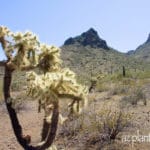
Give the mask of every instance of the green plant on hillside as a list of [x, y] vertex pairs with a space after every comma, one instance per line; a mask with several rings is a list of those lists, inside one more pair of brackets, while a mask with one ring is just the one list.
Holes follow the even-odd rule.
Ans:
[[[21, 32], [14, 33], [10, 31], [7, 27], [0, 27], [0, 41], [7, 57], [6, 63], [4, 63], [5, 67], [4, 86], [4, 96], [7, 107], [13, 128], [14, 132], [19, 143], [25, 150], [43, 150], [54, 147], [56, 147], [52, 145], [56, 134], [58, 121], [59, 117], [61, 119], [61, 123], [63, 123], [64, 119], [59, 113], [59, 101], [65, 98], [69, 98], [73, 100], [68, 105], [71, 114], [75, 112], [81, 113], [82, 109], [87, 103], [86, 94], [87, 96], [87, 88], [81, 85], [76, 82], [76, 77], [74, 72], [67, 68], [62, 68], [61, 64], [62, 62], [60, 58], [60, 49], [54, 46], [49, 46], [45, 44], [41, 44], [38, 39], [34, 34], [30, 32], [20, 33]], [[22, 132], [22, 128], [20, 124], [15, 110], [13, 107], [13, 100], [10, 94], [10, 89], [12, 74], [14, 70], [31, 71], [27, 73], [27, 95], [31, 96], [39, 101], [39, 112], [42, 107], [45, 112], [45, 116], [43, 124], [41, 143], [36, 146], [30, 145], [30, 135], [23, 136]], [[33, 69], [38, 67], [41, 73], [36, 73]]]

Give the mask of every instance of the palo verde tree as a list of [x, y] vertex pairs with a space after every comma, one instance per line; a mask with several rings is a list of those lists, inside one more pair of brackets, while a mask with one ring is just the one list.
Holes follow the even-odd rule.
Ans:
[[[72, 100], [68, 106], [71, 114], [75, 111], [80, 113], [82, 108], [87, 104], [86, 95], [87, 97], [87, 88], [77, 83], [76, 80], [75, 73], [68, 69], [61, 66], [62, 62], [60, 58], [60, 49], [53, 46], [49, 46], [45, 44], [41, 44], [38, 39], [34, 34], [30, 32], [21, 33], [19, 32], [15, 33], [11, 32], [7, 27], [0, 26], [0, 42], [8, 60], [3, 64], [5, 65], [4, 86], [4, 94], [5, 102], [7, 107], [14, 133], [20, 145], [26, 150], [44, 150], [50, 148], [52, 148], [52, 144], [55, 138], [59, 117], [63, 123], [63, 119], [64, 120], [59, 112], [59, 101], [66, 97]], [[30, 143], [31, 140], [29, 135], [24, 137], [23, 134], [22, 127], [20, 123], [15, 110], [12, 104], [14, 100], [11, 96], [10, 89], [11, 84], [12, 74], [16, 70], [23, 70], [27, 71], [27, 94], [31, 96], [39, 101], [39, 110], [44, 108], [45, 116], [43, 122], [43, 126], [41, 136], [41, 142], [36, 146], [32, 146]], [[38, 75], [35, 71], [34, 72], [35, 68], [39, 68], [40, 72]], [[79, 107], [81, 103], [82, 107]]]

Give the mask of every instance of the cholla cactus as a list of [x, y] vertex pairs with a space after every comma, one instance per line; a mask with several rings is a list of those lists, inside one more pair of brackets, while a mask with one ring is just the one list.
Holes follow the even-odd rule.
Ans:
[[[60, 71], [49, 72], [43, 75], [38, 75], [34, 72], [31, 72], [27, 73], [27, 81], [29, 81], [28, 84], [28, 88], [27, 92], [29, 96], [30, 95], [36, 98], [40, 98], [39, 99], [41, 103], [40, 104], [45, 110], [45, 103], [47, 107], [48, 106], [56, 99], [60, 99], [62, 97], [68, 97], [74, 99], [72, 100], [80, 101], [82, 100], [84, 104], [84, 107], [87, 103], [87, 98], [86, 100], [87, 92], [87, 88], [77, 83], [75, 79], [75, 74], [71, 71], [68, 69], [63, 69]], [[72, 106], [73, 108], [73, 105], [76, 103], [73, 103]], [[70, 104], [69, 106], [71, 107]]]
[[16, 50], [16, 55], [13, 57], [12, 62], [15, 66], [18, 69], [22, 69], [24, 67], [37, 65], [38, 61], [38, 56], [36, 55], [39, 44], [39, 42], [36, 36], [30, 32], [21, 33], [17, 32], [19, 33], [12, 34], [13, 40], [16, 43], [10, 47]]
[[5, 40], [5, 44], [3, 39], [3, 44], [1, 39], [1, 43], [4, 45], [3, 47], [5, 51], [5, 53], [7, 57], [10, 61], [9, 62], [9, 66], [13, 69], [21, 69], [19, 70], [25, 69], [28, 67], [30, 67], [35, 66], [38, 62], [38, 58], [37, 54], [36, 54], [40, 44], [37, 37], [32, 33], [30, 32], [20, 33], [22, 32], [13, 33], [6, 27], [0, 27], [0, 38], [2, 39], [6, 38], [11, 39], [11, 41]]
[[60, 49], [54, 46], [50, 46], [43, 44], [42, 43], [41, 47], [40, 47], [42, 52], [40, 53], [39, 58], [39, 65], [40, 69], [44, 72], [59, 71], [61, 66], [62, 60], [61, 62], [60, 55]]
[[[27, 75], [28, 87], [27, 91], [28, 95], [29, 95], [35, 98], [38, 98], [40, 102], [40, 108], [42, 107], [45, 111], [48, 122], [51, 118], [51, 114], [52, 110], [50, 106], [54, 103], [53, 102], [64, 97], [68, 97], [73, 99], [73, 101], [69, 104], [68, 105], [71, 113], [74, 107], [75, 106], [77, 107], [73, 110], [79, 111], [77, 112], [80, 113], [83, 106], [87, 106], [87, 98], [86, 100], [87, 92], [87, 88], [77, 83], [75, 77], [76, 77], [74, 72], [73, 72], [67, 68], [62, 68], [61, 69], [60, 64], [59, 51], [60, 50], [53, 46], [51, 47], [47, 47], [50, 49], [46, 49], [46, 53], [44, 50], [44, 54], [39, 55], [43, 57], [42, 61], [45, 62], [43, 65], [46, 65], [45, 70], [42, 70], [46, 73], [39, 75], [34, 72], [28, 72]], [[77, 106], [79, 105], [79, 100], [80, 101], [82, 101], [82, 107]], [[47, 56], [52, 59], [47, 59]], [[78, 105], [74, 105], [77, 104], [78, 104]]]
[[[2, 44], [2, 48], [5, 49], [6, 49], [7, 41], [6, 42], [5, 37], [9, 36], [10, 32], [10, 31], [7, 27], [3, 26], [0, 26], [0, 43]], [[9, 58], [8, 54], [7, 57]]]
[[[4, 27], [0, 27], [0, 42], [1, 42], [6, 55], [8, 59], [6, 66], [8, 73], [11, 77], [10, 70], [17, 70], [15, 69], [24, 70], [28, 70], [37, 67], [41, 70], [42, 74], [38, 74], [33, 71], [27, 73], [27, 79], [28, 83], [27, 90], [27, 94], [39, 100], [39, 107], [44, 109], [45, 113], [45, 117], [43, 126], [42, 141], [43, 144], [37, 147], [38, 150], [42, 150], [46, 149], [51, 146], [56, 134], [58, 118], [59, 116], [61, 124], [65, 120], [59, 112], [59, 100], [65, 97], [73, 100], [68, 106], [70, 109], [70, 113], [73, 113], [73, 109], [79, 113], [80, 113], [83, 107], [87, 105], [87, 88], [77, 83], [75, 73], [68, 68], [62, 68], [62, 62], [60, 58], [60, 49], [54, 46], [49, 46], [44, 44], [40, 44], [37, 37], [33, 33], [29, 32], [22, 33], [18, 32], [13, 34], [8, 28]], [[17, 138], [21, 145], [26, 149], [27, 146], [29, 150], [30, 149], [27, 142], [23, 143], [24, 139], [19, 139], [21, 132], [17, 133], [17, 127], [21, 126], [12, 124]], [[8, 89], [5, 92], [6, 98], [5, 96], [6, 102], [10, 94], [6, 94], [9, 93], [10, 82], [9, 84], [7, 80], [4, 83], [8, 85]], [[9, 42], [5, 39], [12, 39]], [[9, 114], [12, 120], [13, 120], [11, 114]], [[9, 104], [8, 107], [12, 107]], [[18, 119], [16, 118], [17, 122], [18, 124]], [[78, 105], [81, 104], [82, 106]]]
[[0, 26], [0, 38], [8, 35], [9, 33], [10, 35], [10, 31], [7, 27], [3, 26]]

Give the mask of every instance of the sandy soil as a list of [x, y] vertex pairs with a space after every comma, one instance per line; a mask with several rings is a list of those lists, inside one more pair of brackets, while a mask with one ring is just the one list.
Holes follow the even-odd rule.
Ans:
[[[27, 101], [22, 109], [19, 111], [18, 116], [23, 128], [24, 133], [27, 134], [31, 135], [32, 139], [32, 144], [37, 144], [40, 140], [40, 133], [42, 125], [43, 113], [38, 113], [37, 110], [37, 103], [34, 101]], [[150, 134], [150, 83], [145, 89], [146, 94], [147, 98], [147, 105], [145, 106], [141, 103], [140, 103], [135, 107], [131, 106], [128, 108], [126, 108], [126, 111], [128, 111], [132, 113], [134, 117], [133, 116], [132, 122], [132, 126], [127, 129], [124, 134], [127, 135], [132, 135], [136, 134], [138, 130], [139, 130], [141, 134], [146, 135]], [[0, 150], [23, 150], [19, 144], [18, 144], [14, 135], [13, 132], [7, 111], [4, 104], [0, 105]], [[62, 150], [66, 145], [66, 150], [82, 150], [81, 148], [83, 143], [76, 137], [72, 138], [74, 139], [69, 139], [69, 142], [67, 141], [68, 139], [56, 137], [56, 143], [59, 148], [59, 150]], [[119, 102], [120, 96], [116, 95], [109, 96], [107, 92], [102, 92], [104, 93], [95, 93], [90, 95], [90, 99], [91, 98], [93, 97], [97, 107], [99, 107], [102, 103], [103, 101], [111, 102], [109, 103], [116, 101], [116, 103]], [[131, 144], [127, 145], [127, 150], [149, 150], [150, 142], [148, 143], [135, 143], [133, 148]], [[107, 148], [107, 150], [112, 150], [111, 148]], [[84, 138], [86, 138], [86, 135], [84, 135]], [[114, 150], [118, 150], [118, 148], [116, 149], [112, 149]]]
[[[23, 110], [21, 110], [18, 114], [18, 115], [20, 122], [22, 125], [24, 133], [32, 136], [32, 142], [33, 144], [38, 142], [40, 139], [40, 133], [39, 131], [41, 130], [42, 122], [43, 115], [42, 114], [38, 114], [37, 111], [36, 103], [34, 102], [28, 102]], [[0, 150], [22, 150], [21, 146], [17, 143], [16, 139], [13, 132], [7, 111], [4, 105], [3, 104], [0, 108]]]

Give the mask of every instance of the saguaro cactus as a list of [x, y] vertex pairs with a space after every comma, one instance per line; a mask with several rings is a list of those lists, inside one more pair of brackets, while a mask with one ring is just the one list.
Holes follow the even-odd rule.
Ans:
[[124, 65], [122, 68], [123, 73], [123, 77], [125, 77], [126, 76], [126, 72], [125, 67]]
[[[21, 146], [26, 150], [44, 150], [51, 147], [56, 134], [57, 127], [59, 116], [59, 102], [62, 98], [67, 97], [72, 99], [72, 102], [68, 105], [72, 114], [74, 106], [78, 108], [74, 109], [80, 113], [82, 108], [87, 104], [86, 96], [87, 94], [87, 88], [77, 83], [75, 77], [75, 73], [69, 69], [60, 67], [62, 62], [60, 58], [60, 49], [54, 46], [50, 46], [43, 44], [39, 42], [37, 37], [30, 32], [20, 33], [21, 32], [15, 33], [11, 32], [7, 27], [0, 27], [0, 41], [7, 57], [7, 61], [5, 63], [4, 89], [4, 95], [6, 104], [11, 121], [14, 132], [17, 139]], [[10, 92], [11, 78], [12, 74], [14, 70], [25, 70], [31, 72], [27, 72], [27, 83], [28, 81], [27, 89], [27, 94], [33, 97], [39, 101], [39, 112], [42, 107], [45, 112], [45, 117], [43, 123], [42, 135], [41, 139], [41, 143], [36, 146], [30, 145], [30, 136], [23, 136], [22, 131], [22, 127], [19, 121], [15, 110], [12, 106], [12, 100]], [[35, 68], [39, 68], [42, 73], [38, 74], [33, 71], [29, 71]], [[79, 107], [79, 104], [82, 104], [82, 107]]]

